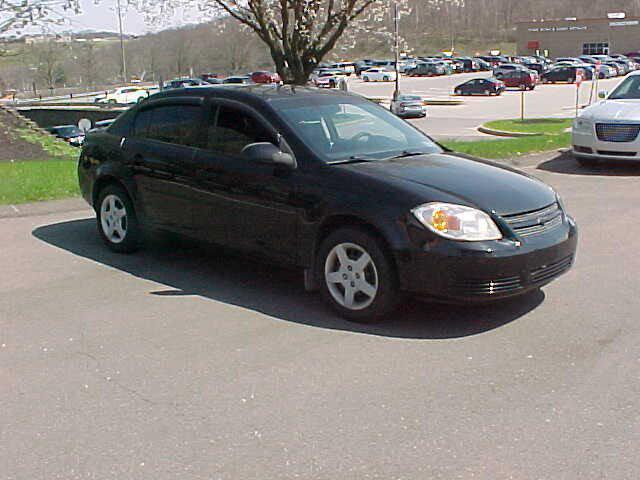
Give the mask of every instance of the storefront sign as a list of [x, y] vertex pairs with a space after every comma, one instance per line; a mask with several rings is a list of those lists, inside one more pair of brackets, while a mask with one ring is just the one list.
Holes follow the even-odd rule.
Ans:
[[556, 27], [538, 27], [528, 28], [528, 32], [554, 32], [575, 31], [583, 31], [588, 29], [587, 26], [558, 26]]

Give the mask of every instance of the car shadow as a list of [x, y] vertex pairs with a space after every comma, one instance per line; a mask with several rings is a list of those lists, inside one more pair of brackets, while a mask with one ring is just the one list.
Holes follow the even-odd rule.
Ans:
[[148, 293], [159, 296], [198, 296], [260, 312], [282, 320], [316, 327], [389, 337], [419, 339], [437, 339], [456, 338], [479, 334], [498, 328], [525, 315], [543, 302], [544, 294], [539, 291], [497, 304], [474, 306], [458, 306], [424, 302], [408, 299], [397, 312], [381, 323], [370, 325], [349, 322], [337, 316], [321, 301], [320, 295], [304, 292], [301, 271], [287, 269], [255, 261], [244, 256], [214, 247], [174, 238], [170, 243], [166, 241], [149, 241], [142, 250], [132, 255], [116, 254], [107, 249], [99, 239], [93, 219], [81, 219], [38, 227], [32, 233], [39, 240], [79, 256], [165, 286]]
[[558, 153], [555, 157], [541, 163], [536, 168], [540, 170], [556, 173], [573, 175], [594, 176], [640, 176], [640, 157], [638, 161], [626, 161], [622, 160], [616, 161], [608, 161], [592, 167], [586, 167], [581, 165], [576, 161], [571, 152]]

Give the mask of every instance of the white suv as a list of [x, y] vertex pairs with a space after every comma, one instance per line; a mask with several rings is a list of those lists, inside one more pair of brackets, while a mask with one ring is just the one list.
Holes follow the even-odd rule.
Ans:
[[573, 155], [582, 165], [592, 165], [601, 160], [640, 160], [640, 72], [630, 74], [609, 96], [604, 91], [598, 95], [605, 99], [583, 110], [574, 121], [572, 132]]

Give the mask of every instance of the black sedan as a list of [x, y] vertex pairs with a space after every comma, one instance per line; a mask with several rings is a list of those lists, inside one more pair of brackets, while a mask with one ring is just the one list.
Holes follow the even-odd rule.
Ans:
[[494, 95], [500, 95], [506, 89], [505, 84], [501, 81], [493, 78], [485, 79], [473, 79], [455, 87], [454, 92], [455, 95], [483, 95], [487, 96]]
[[358, 95], [303, 87], [253, 85], [166, 90], [127, 111], [106, 129], [89, 132], [79, 160], [79, 181], [83, 196], [96, 210], [98, 231], [107, 246], [117, 252], [133, 252], [140, 244], [143, 230], [166, 230], [250, 253], [254, 257], [304, 269], [306, 289], [319, 290], [330, 305], [347, 318], [363, 322], [376, 320], [392, 311], [404, 293], [450, 301], [483, 301], [519, 295], [543, 286], [572, 267], [577, 241], [576, 227], [552, 187], [508, 167], [454, 153], [438, 145], [425, 134], [383, 108]]
[[85, 132], [75, 125], [61, 125], [47, 128], [48, 131], [57, 137], [69, 143], [70, 145], [78, 147], [81, 146], [84, 141], [85, 137]]

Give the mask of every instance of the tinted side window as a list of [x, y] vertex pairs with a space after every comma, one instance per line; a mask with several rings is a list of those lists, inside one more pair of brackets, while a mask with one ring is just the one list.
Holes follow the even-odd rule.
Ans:
[[152, 121], [149, 127], [147, 137], [151, 139], [168, 143], [190, 146], [197, 146], [197, 125], [200, 111], [200, 107], [193, 105], [169, 105], [152, 108], [153, 115]]
[[272, 134], [264, 127], [262, 123], [252, 116], [240, 110], [226, 106], [221, 106], [218, 111], [216, 127], [208, 129], [207, 149], [231, 156], [239, 156], [243, 148], [249, 144], [259, 142], [270, 142], [276, 144], [276, 140]]
[[147, 109], [138, 112], [135, 118], [133, 131], [133, 135], [137, 137], [147, 137], [153, 114], [153, 109]]

